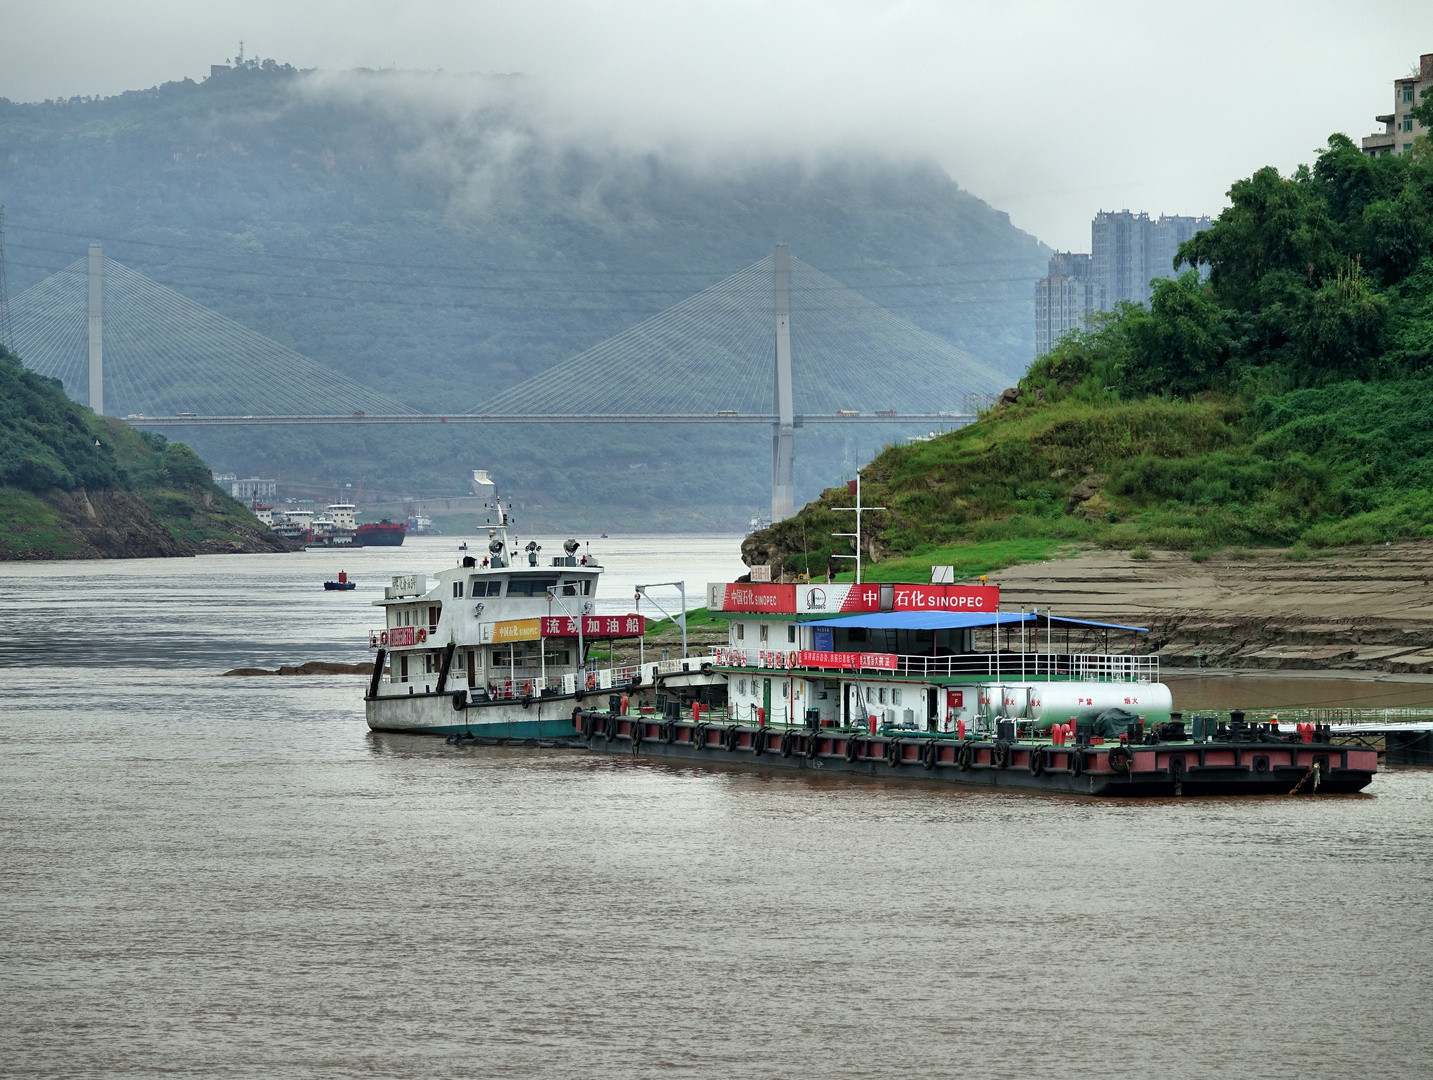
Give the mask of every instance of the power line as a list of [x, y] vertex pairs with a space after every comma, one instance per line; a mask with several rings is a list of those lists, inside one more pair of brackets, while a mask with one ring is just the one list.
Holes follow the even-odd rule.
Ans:
[[[106, 236], [26, 225], [15, 227], [23, 230], [99, 242], [109, 245], [128, 244], [166, 250], [204, 253], [249, 259], [259, 258], [312, 263], [328, 263], [389, 269], [433, 270], [442, 272], [523, 273], [552, 273], [551, 269], [530, 266], [504, 267], [441, 264], [401, 263], [311, 255], [290, 255], [261, 252], [238, 253], [223, 248], [198, 245], [179, 245], [129, 238]], [[942, 263], [899, 265], [879, 263], [846, 267], [827, 267], [828, 273], [900, 271], [923, 269], [946, 269], [967, 266], [1037, 263], [1044, 257], [1037, 255], [979, 259]], [[615, 274], [634, 276], [715, 276], [725, 272], [725, 267], [706, 270], [620, 270], [573, 267], [561, 267], [564, 273]]]
[[[229, 295], [275, 298], [291, 301], [312, 301], [360, 307], [366, 305], [437, 310], [488, 312], [494, 310], [494, 304], [453, 301], [427, 301], [386, 297], [356, 297], [288, 291], [277, 291], [216, 285], [194, 281], [179, 281], [168, 286], [202, 290]], [[967, 304], [1029, 303], [1031, 297], [1006, 295], [987, 297], [959, 298], [901, 302], [899, 306], [905, 310]], [[562, 304], [515, 304], [515, 309], [525, 311], [573, 311], [572, 303]], [[956, 284], [996, 284], [1033, 283], [1035, 279], [1022, 275], [1016, 278], [994, 279], [978, 282]], [[666, 290], [632, 290], [625, 295], [650, 295], [669, 296], [680, 291], [674, 288]], [[52, 267], [31, 263], [14, 261], [12, 265], [52, 272]], [[545, 291], [526, 288], [497, 290], [522, 295]], [[551, 290], [553, 294], [571, 295], [571, 291]], [[921, 288], [940, 288], [936, 284]]]

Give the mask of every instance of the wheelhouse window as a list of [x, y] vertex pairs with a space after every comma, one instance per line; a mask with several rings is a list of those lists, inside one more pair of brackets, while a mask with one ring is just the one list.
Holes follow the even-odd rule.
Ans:
[[429, 632], [432, 633], [436, 632], [441, 614], [441, 605], [431, 605], [427, 609]]
[[546, 597], [549, 588], [555, 588], [558, 580], [554, 578], [538, 578], [516, 577], [509, 580], [507, 597]]
[[453, 598], [462, 598], [464, 595], [464, 582], [460, 581], [455, 581], [452, 585], [452, 594]]

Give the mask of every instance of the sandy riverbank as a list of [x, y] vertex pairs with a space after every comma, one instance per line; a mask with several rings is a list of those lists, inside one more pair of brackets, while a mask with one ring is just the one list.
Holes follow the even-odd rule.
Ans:
[[1305, 561], [1288, 561], [1277, 551], [1224, 552], [1196, 564], [1185, 553], [1155, 552], [1146, 560], [1133, 559], [1127, 552], [1095, 551], [1072, 558], [1015, 567], [990, 577], [1001, 586], [1004, 606], [1039, 605], [1070, 616], [1150, 627], [1149, 642], [1171, 668], [1319, 672], [1343, 669], [1407, 675], [1433, 673], [1433, 540], [1318, 555]]

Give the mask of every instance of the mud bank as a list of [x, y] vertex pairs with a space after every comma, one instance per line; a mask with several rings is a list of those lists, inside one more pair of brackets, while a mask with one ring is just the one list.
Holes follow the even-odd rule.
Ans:
[[1055, 613], [1151, 628], [1144, 647], [1158, 653], [1164, 664], [1177, 669], [1319, 671], [1343, 669], [1405, 674], [1433, 674], [1433, 540], [1318, 555], [1304, 561], [1287, 561], [1279, 551], [1220, 553], [1199, 564], [1183, 553], [1153, 552], [1147, 560], [1137, 560], [1124, 552], [1091, 552], [1073, 558], [1015, 567], [990, 577], [1002, 586], [1002, 602], [1007, 608], [1025, 605], [1054, 608]]

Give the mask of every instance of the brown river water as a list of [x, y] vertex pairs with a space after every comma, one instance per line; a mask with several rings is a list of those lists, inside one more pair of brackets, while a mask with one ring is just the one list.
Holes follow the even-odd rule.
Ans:
[[[1384, 771], [1361, 797], [1120, 802], [660, 764], [567, 751], [450, 747], [440, 739], [371, 735], [362, 721], [361, 677], [218, 678], [227, 667], [365, 658], [372, 599], [392, 572], [447, 564], [453, 542], [436, 539], [388, 552], [0, 567], [0, 1073], [6, 1076], [371, 1077], [1427, 1077], [1433, 1046], [1433, 770]], [[632, 584], [687, 576], [692, 589], [737, 572], [731, 539], [613, 538], [606, 610], [628, 610]], [[1320, 702], [1329, 685], [1245, 679], [1238, 704], [1256, 705], [1255, 687]], [[342, 566], [361, 582], [356, 594], [323, 594], [318, 584]], [[1392, 683], [1352, 683], [1339, 693], [1397, 694]]]

